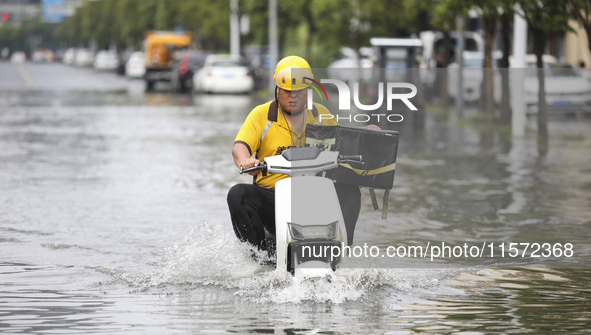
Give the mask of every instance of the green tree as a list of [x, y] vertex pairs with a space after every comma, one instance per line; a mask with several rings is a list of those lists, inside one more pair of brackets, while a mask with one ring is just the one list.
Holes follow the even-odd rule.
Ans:
[[499, 7], [499, 0], [479, 0], [475, 2], [476, 7], [480, 10], [484, 31], [484, 50], [483, 71], [481, 93], [481, 104], [487, 116], [492, 119], [495, 117], [494, 95], [493, 86], [493, 60], [492, 56], [493, 46], [493, 41], [496, 33], [497, 21], [500, 16], [498, 11]]
[[563, 34], [571, 29], [568, 25], [570, 14], [564, 3], [552, 0], [520, 0], [519, 2], [523, 16], [528, 24], [533, 36], [533, 40], [534, 52], [537, 58], [538, 77], [539, 81], [538, 102], [539, 106], [537, 123], [538, 127], [538, 150], [541, 155], [546, 155], [548, 148], [547, 106], [545, 96], [545, 89], [544, 66], [542, 56], [544, 53], [546, 40], [553, 35]]
[[9, 47], [11, 50], [15, 47], [11, 44], [13, 44], [14, 38], [17, 32], [17, 30], [12, 24], [8, 23], [3, 23], [5, 24], [0, 25], [0, 49], [5, 47]]
[[[304, 9], [304, 5], [316, 8], [307, 1], [278, 1], [278, 33], [277, 31], [279, 52], [280, 56], [285, 52], [286, 48], [293, 49], [297, 49], [297, 45], [300, 41], [298, 34], [300, 28], [305, 27], [307, 19], [311, 19], [315, 20], [316, 17], [305, 18], [303, 13]], [[247, 0], [240, 3], [241, 12], [248, 14], [250, 17], [251, 26], [255, 29], [251, 29], [251, 33], [247, 40], [259, 45], [267, 45], [268, 41], [268, 28], [269, 12], [268, 1], [252, 0]], [[312, 36], [304, 36], [302, 40], [305, 49], [306, 38], [312, 38]], [[313, 0], [309, 2], [311, 3], [315, 2]]]
[[171, 28], [169, 24], [168, 10], [169, 12], [168, 6], [172, 3], [169, 1], [161, 0], [157, 1], [154, 25], [155, 30], [170, 30]]
[[510, 95], [509, 82], [509, 55], [511, 51], [510, 39], [512, 18], [513, 12], [512, 4], [510, 0], [502, 0], [501, 29], [502, 55], [499, 65], [501, 76], [501, 94], [502, 98], [501, 102], [499, 123], [503, 124], [509, 124], [511, 120]]
[[202, 0], [202, 4], [203, 8], [197, 12], [199, 25], [195, 32], [200, 36], [204, 47], [216, 50], [229, 50], [229, 38], [230, 4], [229, 0], [220, 1], [212, 0]]
[[[443, 48], [443, 52], [440, 56], [441, 64], [442, 67], [446, 68], [452, 57], [452, 40], [450, 35], [450, 31], [455, 28], [456, 19], [458, 15], [466, 15], [471, 6], [471, 2], [464, 0], [438, 0], [440, 1], [435, 1], [433, 9], [434, 15], [433, 20], [433, 24], [436, 29], [442, 31], [444, 36]], [[441, 75], [441, 96], [445, 106], [448, 102], [448, 92], [447, 81], [448, 74], [446, 70], [437, 72], [437, 76]]]
[[[146, 4], [150, 5], [149, 1], [129, 0], [117, 0], [114, 15], [119, 27], [117, 39], [119, 47], [130, 47], [137, 49], [140, 47], [144, 32], [148, 29], [150, 20], [154, 16], [153, 11], [145, 10], [145, 6]], [[145, 5], [143, 6], [139, 3], [141, 2]]]
[[104, 45], [114, 43], [120, 46], [129, 46], [138, 47], [143, 39], [145, 32], [152, 30], [172, 30], [178, 27], [195, 33], [196, 38], [204, 48], [228, 50], [229, 36], [229, 1], [201, 0], [188, 1], [184, 0], [105, 0], [101, 1], [88, 1], [76, 10], [75, 14], [58, 25], [56, 35], [66, 40], [70, 43], [87, 43], [92, 40]]
[[506, 70], [509, 66], [508, 62], [510, 50], [510, 27], [512, 8], [512, 0], [476, 0], [473, 7], [478, 9], [481, 15], [484, 33], [484, 54], [483, 69], [482, 97], [481, 102], [483, 109], [490, 118], [495, 118], [495, 110], [493, 76], [493, 56], [494, 46], [493, 44], [499, 22], [501, 23], [501, 37], [503, 57], [500, 63], [502, 82], [502, 92], [501, 113], [499, 120], [503, 123], [507, 123], [509, 119], [510, 108], [509, 107], [508, 70]]
[[[278, 1], [279, 29], [278, 33], [280, 53], [291, 52], [297, 50], [312, 63], [316, 66], [326, 66], [331, 58], [337, 55], [341, 46], [349, 46], [357, 50], [362, 46], [369, 46], [369, 39], [376, 36], [391, 37], [405, 37], [418, 32], [427, 25], [424, 21], [419, 22], [415, 19], [419, 13], [425, 13], [431, 1], [421, 0], [401, 0], [385, 2], [381, 0], [307, 0], [303, 1]], [[266, 45], [268, 40], [268, 1], [252, 0], [245, 0], [240, 2], [241, 10], [250, 15], [250, 25], [264, 29], [251, 29], [251, 34], [244, 40], [255, 44]], [[386, 6], [391, 10], [384, 10]]]
[[591, 0], [568, 0], [567, 8], [569, 9], [570, 16], [578, 22], [582, 26], [585, 31], [587, 36], [588, 47], [591, 52]]
[[[307, 32], [306, 55], [318, 67], [323, 66], [327, 66], [332, 58], [338, 55], [342, 46], [350, 46], [357, 49], [360, 45], [359, 36], [359, 29], [353, 24], [354, 18], [353, 8], [356, 1], [328, 1], [314, 0], [308, 3], [303, 11], [308, 13], [306, 20]], [[311, 51], [314, 44], [319, 52], [315, 54]], [[359, 20], [359, 25], [363, 25], [363, 20]]]

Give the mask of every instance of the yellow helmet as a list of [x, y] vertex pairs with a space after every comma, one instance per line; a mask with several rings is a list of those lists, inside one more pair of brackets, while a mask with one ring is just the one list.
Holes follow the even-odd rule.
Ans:
[[273, 79], [278, 87], [288, 91], [296, 91], [304, 89], [308, 87], [307, 80], [304, 78], [309, 78], [313, 79], [313, 75], [309, 63], [304, 59], [298, 56], [288, 56], [279, 61], [275, 69]]

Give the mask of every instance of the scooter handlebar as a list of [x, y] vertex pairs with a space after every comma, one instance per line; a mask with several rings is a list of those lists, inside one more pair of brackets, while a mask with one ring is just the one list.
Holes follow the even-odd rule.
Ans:
[[[332, 168], [336, 168], [338, 163], [351, 162], [364, 165], [363, 159], [361, 155], [344, 155], [332, 156], [332, 159], [329, 154], [329, 164], [331, 159], [334, 163], [334, 165], [326, 165], [327, 162], [323, 161], [324, 163], [320, 165], [301, 166], [291, 166], [291, 164], [282, 167], [281, 163], [285, 158], [278, 156], [272, 156], [273, 160], [277, 157], [281, 160], [278, 162], [271, 163], [271, 169], [267, 161], [263, 162], [260, 162], [259, 165], [246, 169], [240, 168], [240, 174], [262, 171], [263, 176], [265, 176], [269, 173], [275, 173], [291, 175], [295, 174], [296, 175], [304, 174], [312, 172], [314, 174], [322, 170], [326, 170]], [[334, 161], [336, 157], [336, 163]]]
[[347, 161], [362, 162], [362, 156], [360, 155], [339, 155], [338, 157], [339, 161]]
[[264, 162], [260, 162], [258, 166], [252, 167], [253, 168], [243, 169], [244, 168], [240, 167], [240, 174], [258, 171], [263, 171], [264, 175], [266, 173], [267, 169], [267, 164]]

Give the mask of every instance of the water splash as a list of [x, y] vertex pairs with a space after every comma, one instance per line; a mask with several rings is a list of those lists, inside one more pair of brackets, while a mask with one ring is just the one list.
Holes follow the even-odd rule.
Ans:
[[231, 232], [209, 223], [202, 223], [193, 229], [182, 241], [175, 243], [165, 250], [165, 257], [159, 266], [159, 270], [146, 281], [141, 281], [151, 287], [155, 287], [168, 284], [177, 285], [211, 285], [233, 290], [234, 294], [256, 302], [269, 303], [331, 302], [336, 304], [364, 299], [377, 289], [388, 288], [407, 295], [418, 289], [422, 290], [437, 287], [442, 279], [450, 275], [450, 271], [434, 271], [430, 269], [341, 268], [336, 271], [336, 278], [330, 282], [322, 280], [298, 282], [285, 271], [278, 271], [271, 267], [262, 266], [252, 260], [251, 255], [253, 251], [247, 244], [239, 242]]
[[193, 229], [182, 241], [173, 244], [165, 250], [165, 256], [161, 264], [162, 271], [152, 278], [152, 285], [158, 285], [163, 283], [217, 285], [228, 287], [235, 287], [235, 282], [243, 278], [249, 277], [264, 268], [251, 260], [249, 248], [245, 244], [241, 243], [229, 232], [222, 230], [222, 226], [214, 226], [207, 223], [202, 223]]

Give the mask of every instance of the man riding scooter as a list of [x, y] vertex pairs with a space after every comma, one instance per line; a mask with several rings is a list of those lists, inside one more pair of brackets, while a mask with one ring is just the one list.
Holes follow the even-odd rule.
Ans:
[[[333, 117], [320, 117], [330, 113], [325, 106], [315, 103], [311, 106], [307, 105], [308, 86], [304, 78], [313, 78], [312, 71], [307, 61], [297, 56], [288, 56], [279, 61], [275, 69], [273, 79], [276, 84], [275, 99], [254, 108], [247, 117], [235, 139], [232, 151], [235, 164], [241, 169], [248, 169], [259, 165], [264, 158], [277, 155], [286, 149], [304, 146], [306, 124], [314, 124], [337, 125]], [[279, 174], [264, 175], [260, 172], [250, 172], [254, 179], [252, 184], [236, 184], [229, 191], [227, 199], [234, 231], [238, 238], [251, 244], [261, 251], [265, 251], [272, 259], [275, 253], [275, 207], [274, 188], [277, 181], [290, 176]], [[360, 212], [360, 191], [358, 186], [337, 184], [335, 186], [347, 230], [348, 244], [352, 243], [354, 230]], [[379, 130], [378, 126], [370, 125], [363, 128]]]

